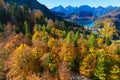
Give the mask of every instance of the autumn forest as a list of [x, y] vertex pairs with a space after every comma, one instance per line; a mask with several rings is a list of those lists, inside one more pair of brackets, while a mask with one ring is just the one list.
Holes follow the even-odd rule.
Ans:
[[[80, 26], [73, 22], [69, 21], [67, 21], [57, 16], [53, 13], [45, 13], [47, 9], [46, 8], [42, 10], [40, 9], [34, 9], [33, 6], [29, 7], [30, 1], [28, 5], [24, 5], [22, 6], [15, 3], [7, 3], [2, 0], [0, 0], [0, 80], [120, 80], [120, 35], [119, 31], [114, 24], [114, 19], [112, 18], [104, 18], [103, 20], [99, 20], [94, 27], [102, 26], [102, 29], [100, 29], [99, 34], [88, 29], [82, 26]], [[50, 16], [52, 15], [50, 14], [54, 15], [56, 16]]]

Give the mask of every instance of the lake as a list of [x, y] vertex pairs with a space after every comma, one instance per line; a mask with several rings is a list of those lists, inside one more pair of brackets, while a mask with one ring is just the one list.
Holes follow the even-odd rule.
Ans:
[[78, 21], [78, 23], [82, 26], [87, 26], [89, 28], [93, 27], [95, 23], [95, 21]]

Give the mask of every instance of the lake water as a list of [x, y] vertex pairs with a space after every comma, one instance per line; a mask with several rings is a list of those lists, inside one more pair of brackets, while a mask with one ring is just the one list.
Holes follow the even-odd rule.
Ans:
[[82, 26], [87, 26], [89, 28], [93, 27], [95, 23], [95, 21], [79, 21], [78, 23]]

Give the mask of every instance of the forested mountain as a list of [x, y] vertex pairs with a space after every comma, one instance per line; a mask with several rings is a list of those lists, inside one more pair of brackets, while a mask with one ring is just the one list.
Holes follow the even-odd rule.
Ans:
[[[119, 68], [120, 60], [120, 40], [119, 42], [120, 37], [119, 33], [116, 27], [112, 21], [114, 19], [107, 18], [103, 19], [100, 24], [102, 25], [100, 29], [97, 32], [97, 34], [93, 31], [85, 27], [74, 25], [73, 26], [72, 20], [68, 22], [62, 19], [60, 19], [46, 7], [43, 5], [37, 2], [37, 0], [5, 0], [6, 2], [2, 0], [0, 0], [0, 80], [119, 80], [120, 78], [119, 73], [120, 75], [120, 66]], [[85, 16], [89, 17], [93, 16], [93, 13], [86, 11], [81, 11], [77, 13], [73, 13], [74, 15], [83, 16], [82, 18], [87, 17]], [[119, 12], [117, 15], [115, 14], [117, 19], [119, 19]]]
[[50, 19], [55, 19], [53, 20], [57, 19], [61, 19], [62, 18], [58, 17], [48, 9], [45, 5], [41, 4], [36, 0], [3, 0], [7, 3], [14, 3], [18, 5], [26, 6], [32, 9], [38, 9], [42, 11], [45, 17], [49, 18]]
[[[23, 28], [19, 27], [24, 25], [24, 21], [26, 21], [27, 20], [30, 27], [30, 31], [32, 31], [33, 27], [35, 24], [36, 23], [42, 24], [46, 24], [46, 21], [44, 20], [53, 19], [51, 20], [58, 22], [56, 21], [62, 22], [63, 20], [63, 24], [65, 21], [65, 25], [70, 26], [74, 26], [72, 25], [76, 26], [80, 26], [76, 24], [71, 22], [68, 22], [64, 20], [59, 16], [58, 16], [54, 13], [49, 10], [46, 6], [41, 4], [36, 0], [18, 0], [20, 1], [16, 0], [4, 0], [6, 4], [7, 3], [9, 4], [5, 6], [7, 7], [5, 8], [7, 8], [10, 10], [5, 9], [6, 11], [3, 15], [3, 11], [0, 16], [1, 18], [1, 22], [3, 23], [7, 23], [8, 21], [14, 23], [12, 24], [16, 24], [24, 33], [24, 29]], [[23, 9], [25, 11], [22, 11], [22, 7]], [[40, 17], [42, 18], [37, 18]], [[41, 22], [39, 21], [42, 20]], [[9, 8], [10, 6], [10, 9]], [[6, 18], [7, 17], [9, 18]]]
[[[112, 9], [112, 10], [107, 12], [105, 15], [101, 16], [95, 21], [95, 25], [92, 27], [95, 28], [105, 29], [103, 33], [106, 32], [105, 34], [110, 33], [108, 32], [113, 30], [116, 29], [115, 33], [116, 31], [117, 33], [116, 37], [115, 35], [113, 36], [114, 38], [112, 39], [118, 39], [118, 38], [120, 34], [120, 8], [118, 8], [114, 9], [116, 8]], [[106, 25], [110, 26], [105, 28], [104, 24], [106, 23], [106, 22], [108, 22], [108, 24]], [[112, 34], [114, 34], [114, 33], [113, 31]], [[111, 26], [112, 26], [112, 27], [111, 28]], [[110, 28], [112, 29], [109, 29]], [[113, 28], [114, 28], [115, 29], [113, 29]]]
[[95, 22], [101, 22], [105, 20], [106, 19], [108, 19], [112, 21], [116, 27], [119, 32], [120, 30], [120, 8], [116, 8], [118, 9], [113, 9], [105, 14], [105, 15], [99, 17], [97, 21]]

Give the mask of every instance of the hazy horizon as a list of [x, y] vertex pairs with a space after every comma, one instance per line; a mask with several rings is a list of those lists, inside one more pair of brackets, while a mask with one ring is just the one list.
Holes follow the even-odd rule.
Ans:
[[49, 9], [57, 6], [62, 5], [64, 7], [66, 7], [70, 5], [74, 7], [78, 7], [83, 5], [87, 5], [93, 7], [99, 7], [100, 6], [105, 7], [112, 6], [116, 6], [120, 7], [120, 1], [116, 0], [118, 1], [112, 0], [66, 0], [68, 1], [60, 0], [38, 0], [40, 3], [46, 5]]
[[[111, 6], [116, 7], [120, 7], [120, 6], [115, 6], [111, 5], [105, 6], [96, 6], [94, 7], [94, 6], [86, 5], [75, 6], [69, 5], [67, 6], [60, 5], [56, 6], [52, 7], [52, 8], [56, 7], [61, 6], [65, 8], [69, 6], [76, 7], [80, 8], [78, 7], [83, 6], [88, 6], [92, 7], [97, 8], [97, 7], [101, 7], [105, 8]], [[51, 8], [50, 7], [50, 9], [51, 9]]]

